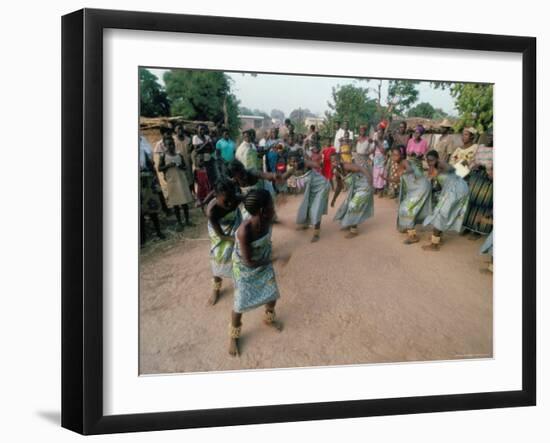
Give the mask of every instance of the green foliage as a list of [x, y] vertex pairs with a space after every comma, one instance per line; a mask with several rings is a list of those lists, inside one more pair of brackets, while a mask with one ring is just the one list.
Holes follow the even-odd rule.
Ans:
[[346, 85], [340, 85], [332, 89], [332, 102], [328, 102], [329, 110], [325, 115], [325, 122], [321, 136], [330, 136], [333, 131], [334, 123], [337, 120], [341, 122], [348, 120], [353, 131], [357, 131], [359, 125], [367, 123], [372, 123], [377, 111], [377, 105], [375, 100], [368, 97], [368, 88], [359, 87], [351, 84]]
[[259, 109], [253, 109], [241, 106], [239, 108], [239, 113], [242, 115], [248, 115], [263, 116], [265, 120], [266, 119], [270, 119], [271, 118], [266, 112]]
[[456, 100], [456, 108], [458, 109], [460, 117], [455, 129], [461, 129], [465, 127], [474, 126], [479, 132], [484, 132], [493, 126], [493, 85], [483, 84], [472, 84], [456, 83], [451, 88], [451, 94]]
[[271, 118], [281, 120], [281, 122], [284, 121], [285, 117], [285, 115], [283, 111], [276, 109], [272, 109], [270, 115]]
[[449, 89], [452, 96], [455, 100], [455, 106], [459, 113], [459, 119], [455, 126], [455, 130], [461, 130], [466, 127], [472, 126], [481, 132], [485, 132], [493, 126], [493, 84], [460, 83], [438, 82], [433, 82], [432, 85], [437, 89]]
[[426, 102], [422, 102], [417, 105], [409, 109], [407, 113], [407, 117], [419, 117], [439, 120], [448, 117], [448, 114], [444, 112], [441, 108], [434, 108], [430, 103]]
[[436, 111], [434, 107], [429, 103], [425, 102], [421, 102], [408, 110], [407, 115], [409, 117], [420, 117], [425, 118], [432, 119]]
[[293, 124], [295, 128], [295, 133], [307, 133], [308, 129], [305, 124], [305, 119], [308, 117], [315, 117], [316, 115], [308, 109], [301, 108], [297, 108], [290, 113], [289, 117]]
[[185, 119], [194, 120], [211, 121], [220, 126], [227, 126], [232, 136], [237, 136], [240, 127], [238, 100], [231, 92], [230, 81], [229, 77], [223, 72], [190, 70], [177, 69], [166, 72], [163, 77], [168, 97], [171, 103], [171, 115], [180, 116]]
[[166, 116], [170, 115], [170, 103], [165, 91], [158, 82], [158, 78], [148, 70], [144, 68], [139, 68], [140, 104], [140, 115], [146, 117], [153, 117]]
[[405, 111], [417, 101], [419, 93], [416, 86], [420, 83], [419, 81], [405, 80], [389, 80], [388, 85], [387, 99], [386, 100], [387, 105], [386, 112], [389, 115], [385, 115], [382, 117], [388, 117], [393, 113], [400, 115], [403, 115]]

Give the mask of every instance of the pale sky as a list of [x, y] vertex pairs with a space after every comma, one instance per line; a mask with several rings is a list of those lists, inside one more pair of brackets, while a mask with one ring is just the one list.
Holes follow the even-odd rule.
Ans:
[[[247, 74], [233, 73], [228, 73], [229, 77], [233, 80], [232, 91], [240, 101], [240, 106], [264, 111], [270, 115], [271, 109], [281, 109], [287, 117], [293, 109], [306, 108], [320, 116], [324, 116], [324, 112], [329, 110], [327, 102], [332, 100], [332, 88], [338, 85], [353, 84], [362, 87], [376, 88], [378, 84], [378, 79], [367, 82], [349, 78], [269, 74], [259, 74], [255, 77]], [[432, 88], [429, 82], [421, 82], [418, 86], [419, 94], [417, 104], [421, 102], [428, 102], [436, 108], [442, 108], [447, 114], [455, 115], [454, 101], [448, 90], [441, 90]], [[159, 78], [159, 82], [163, 85], [162, 76], [166, 69], [150, 69], [151, 72]], [[383, 96], [388, 81], [383, 81]], [[374, 97], [374, 93], [369, 95]]]

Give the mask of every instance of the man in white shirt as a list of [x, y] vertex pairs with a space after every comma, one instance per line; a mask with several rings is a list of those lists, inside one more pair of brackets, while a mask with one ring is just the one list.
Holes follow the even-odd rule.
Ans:
[[339, 154], [340, 150], [341, 140], [342, 140], [346, 132], [348, 132], [350, 141], [353, 142], [354, 136], [353, 132], [349, 130], [349, 121], [345, 120], [342, 127], [338, 129], [335, 135], [334, 144], [335, 149]]

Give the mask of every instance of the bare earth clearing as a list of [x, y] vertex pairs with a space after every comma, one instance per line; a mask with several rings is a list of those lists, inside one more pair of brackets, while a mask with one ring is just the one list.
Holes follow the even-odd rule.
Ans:
[[214, 307], [206, 306], [211, 290], [211, 273], [208, 258], [209, 244], [204, 223], [192, 232], [197, 238], [174, 241], [146, 248], [140, 258], [140, 373], [144, 374], [266, 368], [274, 368], [491, 357], [493, 324], [492, 277], [478, 272], [485, 260], [478, 253], [482, 240], [472, 241], [457, 235], [446, 235], [441, 252], [424, 252], [420, 245], [429, 241], [429, 232], [421, 232], [422, 242], [408, 247], [402, 244], [404, 236], [395, 230], [396, 201], [375, 198], [375, 216], [359, 227], [359, 236], [351, 240], [344, 239], [344, 234], [332, 220], [336, 208], [331, 208], [324, 218], [319, 243], [310, 244], [311, 230], [300, 232], [294, 230], [294, 218], [302, 196], [292, 196], [278, 206], [277, 212], [283, 224], [274, 226], [274, 255], [292, 253], [286, 266], [276, 265], [281, 298], [277, 306], [277, 315], [286, 328], [280, 333], [262, 325], [262, 308], [244, 314], [240, 357], [234, 358], [227, 354], [228, 332], [233, 292], [231, 280], [224, 280], [222, 297]]

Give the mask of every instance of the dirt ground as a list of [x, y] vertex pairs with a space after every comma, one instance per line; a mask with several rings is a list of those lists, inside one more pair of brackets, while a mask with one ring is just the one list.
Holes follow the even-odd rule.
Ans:
[[[424, 252], [420, 245], [429, 241], [429, 232], [421, 232], [422, 242], [411, 246], [402, 245], [403, 235], [395, 230], [396, 204], [393, 200], [375, 198], [375, 216], [359, 227], [359, 236], [349, 241], [332, 218], [337, 208], [330, 208], [324, 219], [319, 243], [310, 243], [311, 230], [299, 232], [294, 230], [294, 218], [302, 196], [292, 196], [279, 203], [277, 211], [282, 224], [275, 226], [273, 238], [274, 254], [292, 254], [287, 264], [275, 266], [281, 297], [277, 306], [277, 316], [285, 325], [281, 333], [262, 325], [262, 308], [244, 314], [240, 357], [228, 356], [228, 332], [233, 292], [231, 280], [224, 280], [222, 297], [214, 307], [206, 306], [211, 290], [211, 273], [208, 259], [209, 243], [204, 224], [167, 242], [152, 245], [142, 250], [140, 268], [140, 374], [148, 374], [266, 368], [275, 368], [492, 357], [493, 324], [492, 277], [479, 272], [486, 259], [478, 254], [482, 239], [474, 241], [452, 234], [445, 237], [441, 252]], [[341, 195], [336, 206], [344, 200]], [[203, 216], [195, 214], [197, 221]]]

